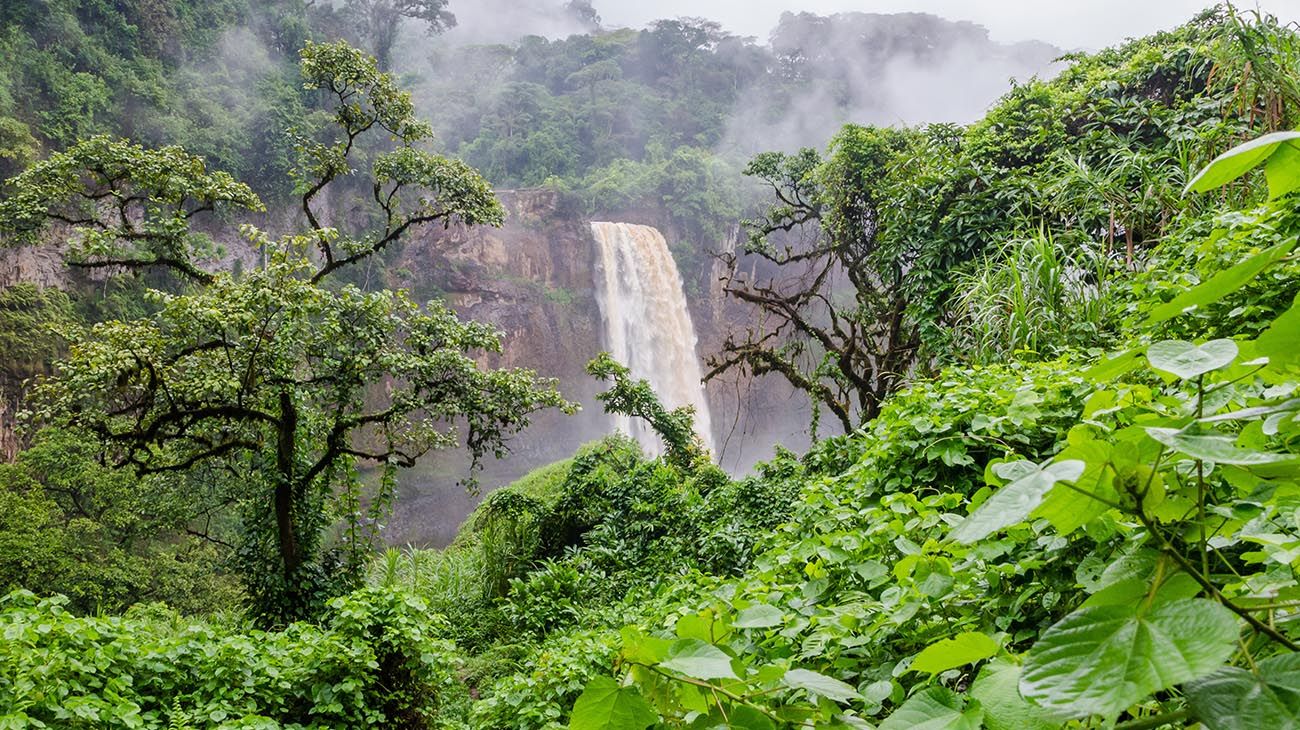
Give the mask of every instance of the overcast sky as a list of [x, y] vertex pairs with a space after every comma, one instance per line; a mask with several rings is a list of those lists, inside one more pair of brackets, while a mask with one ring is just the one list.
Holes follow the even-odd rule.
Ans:
[[[1213, 0], [592, 0], [606, 25], [640, 27], [655, 19], [682, 16], [700, 16], [720, 21], [730, 32], [766, 39], [783, 10], [806, 11], [822, 14], [852, 11], [892, 13], [912, 11], [933, 13], [954, 20], [971, 20], [987, 27], [996, 41], [1042, 40], [1067, 49], [1097, 49], [1133, 36], [1140, 36], [1179, 25], [1210, 4]], [[1286, 21], [1300, 21], [1300, 0], [1260, 0], [1260, 7]], [[1240, 9], [1254, 8], [1254, 0], [1240, 0], [1237, 4]]]

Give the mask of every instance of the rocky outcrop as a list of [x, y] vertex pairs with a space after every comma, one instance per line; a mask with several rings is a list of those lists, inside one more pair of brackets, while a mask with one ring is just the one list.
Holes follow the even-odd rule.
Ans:
[[[585, 373], [585, 364], [606, 346], [595, 288], [597, 254], [588, 216], [574, 200], [550, 190], [497, 191], [509, 215], [503, 228], [453, 226], [425, 229], [409, 240], [388, 270], [388, 286], [407, 289], [418, 299], [442, 298], [462, 316], [494, 325], [504, 332], [502, 353], [483, 359], [486, 366], [530, 368], [558, 380], [561, 393], [584, 407], [579, 414], [542, 413], [532, 426], [513, 440], [511, 456], [485, 465], [478, 494], [470, 494], [459, 482], [468, 475], [468, 464], [459, 450], [425, 456], [416, 468], [402, 472], [394, 515], [384, 534], [389, 544], [447, 544], [481, 496], [537, 467], [570, 456], [579, 445], [609, 433], [614, 426], [593, 395], [603, 388]], [[730, 375], [708, 385], [707, 396], [714, 423], [713, 438], [720, 463], [730, 471], [745, 472], [756, 460], [769, 457], [776, 442], [795, 449], [806, 443], [807, 398], [793, 393], [783, 380], [769, 376], [758, 384]], [[719, 348], [727, 330], [749, 313], [723, 296], [714, 265], [701, 270], [681, 270], [698, 340], [697, 354], [701, 360]], [[597, 218], [659, 227], [670, 242], [681, 239], [661, 210], [601, 211]]]
[[66, 289], [70, 280], [69, 271], [63, 257], [62, 251], [56, 246], [32, 246], [6, 247], [0, 241], [0, 288], [5, 288], [21, 282], [31, 283], [43, 288], [52, 287]]
[[503, 333], [501, 354], [484, 356], [484, 364], [496, 367], [525, 367], [557, 380], [562, 394], [583, 406], [583, 411], [571, 416], [556, 412], [540, 414], [529, 428], [513, 440], [509, 457], [484, 464], [479, 495], [470, 495], [459, 482], [468, 475], [468, 465], [460, 452], [435, 453], [424, 458], [416, 468], [402, 473], [396, 510], [385, 534], [390, 543], [446, 544], [482, 494], [528, 473], [532, 468], [570, 456], [580, 444], [608, 433], [609, 422], [593, 398], [600, 386], [585, 374], [585, 364], [602, 349], [601, 317], [595, 297], [593, 241], [586, 218], [572, 201], [554, 190], [498, 191], [508, 217], [503, 228], [451, 226], [426, 228], [406, 243], [399, 256], [388, 268], [388, 286], [407, 289], [418, 299], [441, 298], [463, 317], [495, 325]]

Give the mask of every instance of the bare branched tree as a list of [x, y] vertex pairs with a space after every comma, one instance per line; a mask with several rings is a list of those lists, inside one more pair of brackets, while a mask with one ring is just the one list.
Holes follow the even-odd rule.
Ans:
[[814, 429], [820, 409], [829, 410], [846, 432], [877, 415], [882, 399], [897, 388], [915, 364], [920, 344], [919, 328], [909, 315], [909, 272], [915, 256], [909, 248], [881, 244], [880, 200], [873, 186], [909, 142], [905, 133], [848, 126], [836, 139], [826, 160], [809, 148], [795, 154], [765, 153], [755, 158], [745, 171], [768, 186], [775, 201], [761, 217], [746, 222], [751, 235], [741, 255], [725, 255], [728, 271], [723, 284], [728, 295], [753, 307], [753, 319], [747, 327], [728, 336], [721, 351], [710, 358], [706, 381], [737, 367], [754, 375], [777, 374], [808, 395], [814, 403]]

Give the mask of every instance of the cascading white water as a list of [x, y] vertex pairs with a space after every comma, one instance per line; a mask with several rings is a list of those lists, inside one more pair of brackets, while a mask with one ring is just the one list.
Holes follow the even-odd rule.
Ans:
[[[694, 405], [696, 413], [696, 429], [707, 447], [712, 450], [710, 415], [702, 382], [702, 373], [695, 349], [697, 341], [678, 270], [663, 235], [653, 227], [623, 223], [593, 222], [591, 227], [600, 255], [596, 276], [597, 297], [606, 329], [607, 349], [615, 359], [629, 367], [633, 377], [648, 380], [667, 408]], [[662, 444], [646, 423], [618, 415], [615, 419], [616, 427], [634, 437], [650, 454], [662, 452]]]

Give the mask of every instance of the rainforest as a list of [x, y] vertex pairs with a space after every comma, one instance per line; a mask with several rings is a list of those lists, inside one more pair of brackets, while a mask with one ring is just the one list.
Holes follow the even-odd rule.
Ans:
[[994, 3], [972, 3], [956, 20], [925, 12], [863, 12], [830, 0], [742, 6], [711, 0], [686, 17], [668, 3], [570, 0], [9, 0], [0, 5], [0, 729], [477, 729], [1280, 730], [1300, 727], [1300, 17], [1294, 9], [1213, 5], [1191, 16], [1167, 2], [1095, 22], [1046, 2], [1039, 37], [1016, 34]]

